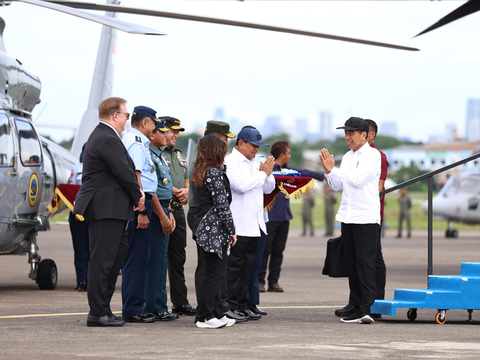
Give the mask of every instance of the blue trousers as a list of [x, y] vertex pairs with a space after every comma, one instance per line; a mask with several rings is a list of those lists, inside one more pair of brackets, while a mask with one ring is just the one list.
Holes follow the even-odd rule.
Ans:
[[[167, 277], [168, 259], [167, 254], [169, 242], [169, 235], [164, 235], [162, 227], [160, 222], [160, 218], [154, 213], [152, 215], [150, 239], [145, 284], [145, 303], [143, 308], [145, 313], [160, 313], [168, 310], [166, 284]], [[162, 208], [168, 217], [170, 218], [168, 210], [168, 201], [161, 201]]]
[[262, 262], [267, 236], [264, 232], [260, 230], [261, 232], [261, 236], [258, 245], [257, 253], [255, 259], [253, 271], [252, 275], [248, 283], [249, 297], [249, 305], [259, 305], [260, 303], [259, 287], [258, 276]]
[[89, 233], [87, 221], [80, 221], [76, 219], [72, 212], [70, 212], [69, 217], [69, 222], [73, 245], [74, 251], [74, 263], [75, 267], [77, 284], [81, 283], [87, 279], [88, 271], [88, 264], [90, 259], [89, 244]]
[[145, 301], [144, 296], [149, 244], [150, 242], [151, 217], [152, 213], [152, 205], [150, 200], [145, 200], [145, 206], [147, 210], [147, 215], [149, 219], [149, 226], [145, 229], [136, 229], [137, 225], [137, 215], [134, 221], [129, 222], [127, 230], [128, 232], [128, 251], [122, 272], [122, 297], [123, 305], [122, 314], [123, 318], [128, 318], [134, 316], [139, 315], [144, 313], [143, 306]]

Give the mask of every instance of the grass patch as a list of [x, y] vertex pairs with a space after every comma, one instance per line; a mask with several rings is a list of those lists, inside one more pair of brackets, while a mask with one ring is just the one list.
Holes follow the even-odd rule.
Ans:
[[[411, 217], [412, 229], [419, 230], [428, 230], [428, 216], [422, 212], [422, 204], [427, 200], [428, 194], [421, 192], [409, 192], [409, 195], [412, 199]], [[384, 221], [389, 229], [398, 229], [398, 225], [399, 205], [397, 199], [397, 195], [391, 193], [386, 196], [385, 202]], [[312, 210], [313, 221], [315, 228], [325, 228], [324, 211], [324, 202], [322, 194], [315, 194], [315, 206]], [[303, 199], [299, 200], [291, 200], [291, 205], [292, 213], [294, 217], [290, 225], [293, 227], [303, 227], [301, 213]], [[455, 228], [459, 230], [480, 230], [480, 225], [473, 226], [459, 223], [455, 223]], [[447, 230], [447, 222], [433, 219], [433, 228], [436, 230]], [[337, 211], [341, 200], [341, 192], [335, 192], [337, 199], [335, 206], [335, 215]], [[404, 222], [403, 227], [405, 233], [406, 225]]]

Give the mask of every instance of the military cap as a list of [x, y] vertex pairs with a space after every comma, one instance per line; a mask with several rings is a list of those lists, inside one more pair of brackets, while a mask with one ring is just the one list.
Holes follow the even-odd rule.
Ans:
[[141, 117], [148, 117], [155, 121], [157, 120], [156, 113], [156, 111], [149, 107], [143, 106], [136, 106], [133, 111], [133, 115], [135, 115]]
[[229, 124], [225, 122], [219, 121], [209, 120], [211, 121], [207, 121], [205, 131], [207, 131], [213, 133], [220, 133], [228, 137], [229, 138], [233, 138], [236, 136], [235, 134], [230, 132], [230, 128]]
[[165, 121], [165, 126], [169, 128], [169, 129], [181, 131], [183, 132], [185, 130], [184, 128], [180, 126], [180, 120], [177, 119], [173, 117], [167, 116], [163, 116], [158, 119]]
[[162, 132], [165, 133], [169, 131], [170, 131], [170, 129], [166, 127], [165, 122], [164, 120], [156, 119], [155, 122], [155, 127], [157, 130]]

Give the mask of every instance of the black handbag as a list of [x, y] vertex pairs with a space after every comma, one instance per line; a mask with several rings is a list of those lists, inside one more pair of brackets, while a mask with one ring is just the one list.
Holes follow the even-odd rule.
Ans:
[[342, 240], [341, 235], [340, 237], [328, 240], [327, 245], [326, 256], [324, 266], [322, 273], [323, 275], [327, 275], [330, 277], [348, 277], [347, 264], [344, 256]]

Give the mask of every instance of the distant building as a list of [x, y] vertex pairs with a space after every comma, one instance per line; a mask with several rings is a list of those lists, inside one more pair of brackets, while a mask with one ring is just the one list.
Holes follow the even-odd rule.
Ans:
[[320, 140], [333, 141], [334, 139], [332, 128], [332, 116], [330, 112], [322, 111], [320, 114], [320, 132], [318, 138]]
[[264, 123], [263, 128], [261, 131], [262, 136], [264, 137], [268, 137], [273, 135], [276, 134], [284, 132], [284, 129], [281, 122], [281, 118], [278, 116], [267, 116]]
[[466, 130], [466, 137], [467, 141], [472, 142], [480, 141], [480, 99], [468, 99], [467, 107]]
[[452, 124], [447, 124], [446, 127], [445, 141], [448, 143], [452, 143], [457, 141], [458, 140], [458, 136], [456, 124], [450, 123]]
[[213, 117], [213, 120], [220, 121], [226, 121], [224, 120], [225, 118], [223, 108], [219, 107], [215, 109]]
[[307, 136], [309, 132], [308, 123], [307, 119], [305, 118], [297, 118], [295, 121], [295, 131], [291, 132], [294, 136], [293, 140], [296, 141], [303, 141], [307, 139]]
[[386, 122], [382, 122], [379, 126], [378, 133], [382, 135], [383, 136], [388, 136], [392, 137], [397, 138], [399, 137], [399, 133], [397, 123], [393, 121], [384, 121]]

